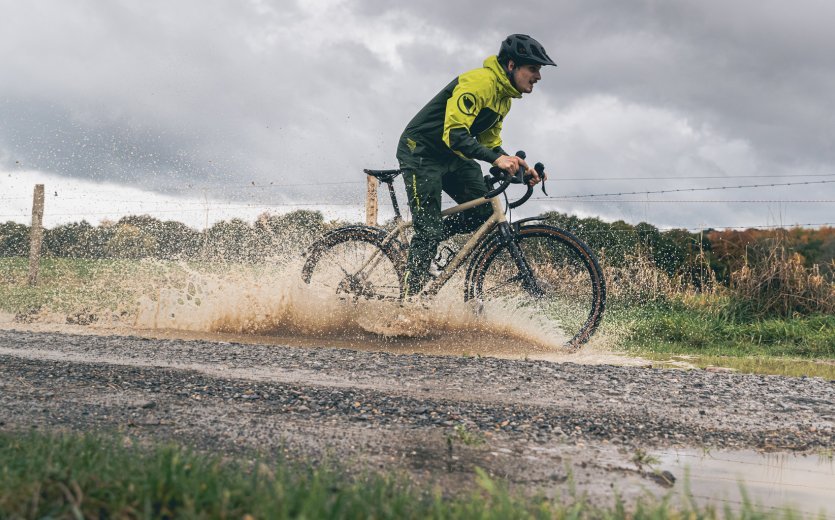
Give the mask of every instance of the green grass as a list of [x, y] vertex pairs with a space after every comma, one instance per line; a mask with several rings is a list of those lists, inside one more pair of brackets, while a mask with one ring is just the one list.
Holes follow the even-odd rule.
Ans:
[[687, 499], [675, 507], [670, 498], [659, 500], [646, 499], [630, 506], [617, 499], [609, 509], [592, 506], [581, 495], [568, 503], [511, 495], [504, 484], [479, 471], [473, 491], [445, 497], [438, 489], [419, 486], [406, 479], [388, 474], [349, 476], [338, 468], [325, 464], [305, 465], [281, 460], [268, 464], [203, 455], [173, 446], [148, 448], [128, 447], [113, 437], [0, 433], [0, 517], [5, 518], [353, 518], [572, 518], [576, 519], [619, 518], [706, 518], [795, 518], [800, 516], [789, 511], [762, 510], [747, 502], [740, 512], [695, 506]]
[[201, 262], [182, 262], [158, 260], [45, 258], [41, 260], [38, 283], [34, 286], [28, 285], [28, 259], [15, 257], [0, 257], [0, 310], [14, 314], [33, 314], [37, 312], [50, 311], [69, 315], [81, 312], [100, 314], [106, 312], [128, 315], [135, 313], [140, 297], [145, 297], [156, 300], [159, 289], [185, 290], [196, 275], [225, 276], [231, 272], [247, 275], [254, 279], [264, 275], [269, 276], [276, 267], [274, 264], [236, 264], [230, 269], [230, 264]]
[[[140, 280], [154, 279], [154, 269], [151, 264], [128, 260], [80, 260], [56, 258], [46, 258], [41, 261], [37, 286], [28, 285], [28, 258], [0, 258], [0, 309], [12, 313], [28, 313], [46, 308], [59, 312], [73, 312], [88, 308], [116, 310], [136, 302], [135, 298], [144, 288]], [[160, 272], [156, 278], [164, 276]]]
[[742, 320], [723, 316], [721, 312], [707, 306], [686, 305], [682, 303], [673, 303], [669, 305], [649, 305], [616, 314], [613, 319], [629, 321], [629, 338], [626, 345], [633, 350], [669, 354], [693, 354], [705, 356], [731, 356], [738, 357], [751, 356], [788, 357], [831, 360], [835, 358], [835, 315], [798, 316], [790, 319], [777, 318]]
[[684, 363], [700, 368], [711, 366], [725, 367], [748, 373], [816, 377], [835, 380], [835, 315], [797, 316], [793, 318], [743, 319], [724, 312], [726, 302], [713, 296], [668, 302], [662, 305], [657, 303], [616, 307], [606, 316], [610, 323], [625, 331], [622, 345], [629, 352], [671, 366]]
[[726, 367], [744, 373], [798, 377], [818, 377], [830, 380], [835, 380], [835, 362], [830, 362], [792, 358], [753, 356], [740, 357], [680, 354], [668, 354], [646, 351], [637, 351], [641, 356], [657, 362], [659, 367], [678, 367], [684, 364], [699, 368], [714, 367]]

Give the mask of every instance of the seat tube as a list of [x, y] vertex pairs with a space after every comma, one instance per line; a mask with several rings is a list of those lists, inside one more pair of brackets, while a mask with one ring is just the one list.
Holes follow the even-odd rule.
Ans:
[[513, 231], [509, 223], [505, 221], [498, 224], [499, 233], [502, 243], [508, 249], [521, 276], [523, 288], [535, 297], [539, 297], [543, 296], [543, 292], [537, 281], [533, 272], [518, 243], [517, 236]]
[[396, 196], [395, 190], [393, 186], [393, 182], [387, 182], [388, 188], [388, 192], [389, 192], [395, 214], [395, 221], [400, 222], [402, 219], [398, 202]]

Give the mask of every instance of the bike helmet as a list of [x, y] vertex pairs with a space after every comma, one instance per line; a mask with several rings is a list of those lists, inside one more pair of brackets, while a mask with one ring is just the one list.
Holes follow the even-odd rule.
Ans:
[[537, 41], [528, 35], [520, 34], [512, 34], [503, 41], [500, 48], [499, 55], [500, 61], [506, 63], [508, 59], [511, 59], [517, 64], [521, 65], [530, 64], [551, 65], [556, 66], [556, 64], [547, 54], [543, 46]]

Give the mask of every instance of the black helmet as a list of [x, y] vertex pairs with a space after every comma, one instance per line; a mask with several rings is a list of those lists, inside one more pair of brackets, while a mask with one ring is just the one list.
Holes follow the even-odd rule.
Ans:
[[506, 63], [508, 59], [512, 59], [516, 64], [521, 65], [525, 64], [556, 65], [547, 54], [543, 46], [530, 36], [522, 34], [512, 34], [502, 42], [499, 53], [499, 60]]

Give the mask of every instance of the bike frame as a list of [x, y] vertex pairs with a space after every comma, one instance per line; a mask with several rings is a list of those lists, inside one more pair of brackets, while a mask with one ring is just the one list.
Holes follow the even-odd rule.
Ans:
[[[492, 207], [492, 212], [489, 218], [475, 231], [471, 235], [465, 244], [459, 249], [449, 261], [440, 276], [433, 279], [421, 290], [420, 295], [432, 296], [436, 295], [458, 270], [494, 228], [498, 227], [500, 240], [509, 247], [510, 252], [522, 276], [524, 286], [534, 294], [542, 294], [528, 264], [513, 238], [514, 234], [506, 217], [504, 209], [497, 195], [490, 198], [482, 197], [441, 211], [442, 218], [451, 215], [489, 203]], [[405, 221], [401, 216], [392, 182], [387, 182], [394, 209], [396, 227], [383, 239], [383, 246], [403, 235], [413, 225], [411, 221]], [[374, 269], [382, 257], [382, 250], [377, 250], [361, 267], [358, 272]]]

